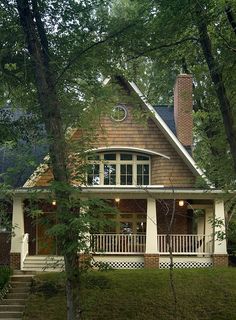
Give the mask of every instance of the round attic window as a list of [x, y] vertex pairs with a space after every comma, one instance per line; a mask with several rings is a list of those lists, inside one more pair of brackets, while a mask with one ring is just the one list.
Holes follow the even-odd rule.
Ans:
[[117, 122], [123, 121], [126, 117], [127, 116], [127, 112], [126, 108], [122, 105], [118, 105], [113, 108], [111, 114], [111, 118], [115, 121], [119, 121]]

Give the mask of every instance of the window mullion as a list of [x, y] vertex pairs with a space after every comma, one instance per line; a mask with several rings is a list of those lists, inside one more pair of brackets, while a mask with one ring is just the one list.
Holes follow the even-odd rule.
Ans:
[[117, 153], [116, 157], [117, 161], [116, 162], [117, 166], [116, 171], [117, 169], [116, 174], [116, 184], [119, 185], [120, 185], [120, 180], [121, 182], [120, 175], [120, 171], [121, 173], [120, 167], [121, 163], [120, 158], [120, 153]]
[[133, 169], [133, 179], [132, 184], [137, 186], [137, 155], [133, 155], [133, 165], [132, 163]]

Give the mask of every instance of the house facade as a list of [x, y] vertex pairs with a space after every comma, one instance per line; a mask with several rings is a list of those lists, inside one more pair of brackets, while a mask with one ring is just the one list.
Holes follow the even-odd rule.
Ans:
[[[103, 262], [115, 268], [168, 268], [170, 263], [170, 251], [172, 251], [175, 267], [199, 267], [226, 266], [228, 262], [226, 239], [218, 240], [217, 231], [225, 232], [225, 223], [214, 227], [213, 219], [225, 220], [224, 206], [225, 194], [220, 190], [215, 190], [192, 158], [193, 121], [192, 110], [192, 79], [190, 75], [182, 74], [177, 77], [174, 92], [174, 107], [150, 105], [135, 84], [120, 77], [116, 79], [124, 94], [123, 100], [113, 108], [111, 113], [101, 118], [93, 145], [93, 156], [87, 158], [90, 164], [87, 176], [87, 183], [82, 189], [82, 197], [87, 198], [98, 197], [107, 200], [120, 211], [116, 216], [106, 216], [116, 222], [109, 229], [90, 234], [90, 246], [94, 264]], [[16, 190], [13, 202], [12, 223], [17, 226], [14, 231], [15, 235], [11, 238], [10, 263], [13, 268], [27, 270], [31, 269], [29, 261], [35, 261], [41, 257], [45, 259], [58, 256], [56, 245], [47, 237], [43, 227], [34, 223], [27, 213], [30, 209], [27, 200], [31, 191], [38, 189], [37, 195], [43, 199], [47, 196], [47, 188], [53, 178], [50, 168], [46, 165], [41, 165], [39, 174], [33, 174], [26, 182], [23, 187]], [[43, 211], [49, 218], [54, 209], [54, 204], [43, 204]], [[140, 110], [146, 114], [144, 122], [137, 121], [134, 110]], [[197, 189], [197, 182], [199, 178], [206, 181], [207, 189]], [[71, 139], [76, 140], [80, 135], [80, 130], [74, 130]], [[132, 95], [136, 96], [134, 100], [125, 98]]]

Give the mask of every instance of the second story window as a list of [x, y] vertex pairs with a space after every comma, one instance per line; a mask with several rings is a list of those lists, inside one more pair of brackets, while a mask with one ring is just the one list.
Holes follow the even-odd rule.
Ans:
[[104, 153], [100, 153], [93, 156], [89, 156], [88, 159], [90, 163], [89, 168], [87, 174], [87, 181], [88, 185], [150, 185], [150, 157], [146, 155], [142, 154], [131, 153], [123, 152], [106, 152]]

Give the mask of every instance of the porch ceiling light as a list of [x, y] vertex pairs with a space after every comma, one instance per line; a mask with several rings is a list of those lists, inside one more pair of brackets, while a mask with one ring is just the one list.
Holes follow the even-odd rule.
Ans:
[[120, 202], [120, 198], [115, 198], [115, 202], [118, 203]]
[[184, 200], [179, 200], [179, 203], [178, 203], [180, 207], [183, 207], [184, 205]]
[[56, 206], [56, 200], [53, 200], [52, 203], [53, 206]]

